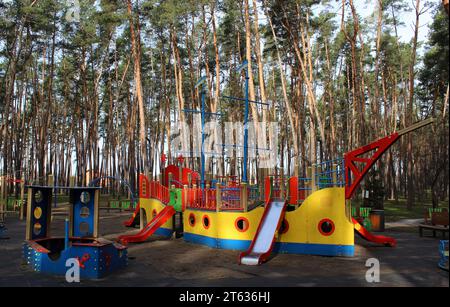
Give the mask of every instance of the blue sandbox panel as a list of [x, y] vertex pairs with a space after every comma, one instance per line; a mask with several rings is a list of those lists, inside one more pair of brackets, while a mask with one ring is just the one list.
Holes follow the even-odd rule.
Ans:
[[125, 249], [120, 251], [115, 248], [113, 244], [99, 247], [85, 246], [73, 246], [65, 250], [61, 251], [60, 255], [54, 255], [53, 260], [50, 258], [48, 254], [38, 252], [25, 243], [24, 246], [24, 256], [28, 264], [30, 264], [35, 271], [49, 274], [60, 275], [65, 275], [69, 267], [66, 267], [66, 261], [71, 258], [76, 258], [81, 259], [85, 256], [84, 268], [80, 266], [80, 278], [100, 278], [116, 270], [127, 266], [127, 250]]

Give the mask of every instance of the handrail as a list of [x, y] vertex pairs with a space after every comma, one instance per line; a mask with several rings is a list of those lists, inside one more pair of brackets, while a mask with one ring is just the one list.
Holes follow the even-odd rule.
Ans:
[[159, 200], [163, 203], [167, 205], [168, 204], [170, 200], [170, 196], [169, 189], [157, 181], [151, 181], [149, 182], [150, 190], [150, 198], [154, 198]]
[[183, 196], [183, 208], [189, 208], [207, 210], [216, 210], [216, 190], [208, 188], [207, 189], [203, 189], [197, 187], [193, 188], [185, 188], [182, 190]]

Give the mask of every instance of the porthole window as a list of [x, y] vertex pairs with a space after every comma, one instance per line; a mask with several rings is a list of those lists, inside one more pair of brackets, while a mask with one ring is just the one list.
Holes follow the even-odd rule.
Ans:
[[282, 234], [287, 233], [287, 232], [289, 229], [289, 224], [287, 220], [285, 219], [284, 218], [280, 226], [279, 233]]
[[79, 231], [82, 233], [87, 233], [89, 230], [89, 224], [85, 222], [83, 222], [79, 224]]
[[34, 194], [35, 202], [39, 204], [40, 203], [43, 201], [43, 194], [41, 190], [39, 190]]
[[40, 234], [41, 233], [42, 225], [39, 223], [35, 223], [33, 227], [33, 232], [35, 236], [36, 234], [36, 236]]
[[196, 226], [195, 225], [195, 221], [196, 223], [195, 218], [195, 216], [192, 212], [189, 216], [189, 225], [192, 227]]
[[152, 219], [153, 219], [157, 216], [157, 212], [156, 209], [153, 209], [152, 212]]
[[248, 230], [249, 226], [249, 222], [247, 218], [243, 217], [240, 217], [236, 219], [235, 224], [236, 229], [240, 232], [244, 232]]
[[208, 216], [206, 215], [204, 215], [202, 219], [204, 228], [207, 229], [209, 229], [210, 225], [210, 220]]
[[80, 211], [80, 215], [82, 218], [86, 218], [89, 217], [90, 213], [90, 211], [88, 207], [82, 207]]
[[40, 219], [42, 215], [42, 211], [41, 207], [35, 207], [33, 214], [35, 219]]
[[80, 196], [80, 199], [83, 204], [88, 204], [90, 200], [90, 195], [89, 193], [85, 191], [86, 192], [82, 192]]
[[335, 227], [335, 226], [332, 220], [328, 219], [324, 219], [320, 221], [318, 225], [318, 229], [321, 234], [325, 236], [329, 236], [334, 233]]

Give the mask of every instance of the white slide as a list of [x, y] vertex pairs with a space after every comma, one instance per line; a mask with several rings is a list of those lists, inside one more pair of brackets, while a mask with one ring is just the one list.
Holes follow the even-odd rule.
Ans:
[[286, 201], [282, 199], [272, 199], [267, 205], [254, 238], [248, 250], [240, 254], [240, 263], [247, 265], [258, 265], [265, 261], [272, 251], [275, 241], [275, 234], [281, 224], [284, 214], [286, 205]]

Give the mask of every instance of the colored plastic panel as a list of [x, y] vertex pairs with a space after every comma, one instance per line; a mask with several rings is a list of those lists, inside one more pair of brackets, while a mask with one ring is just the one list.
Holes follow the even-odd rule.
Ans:
[[[163, 185], [168, 186], [169, 186], [169, 174], [172, 174], [172, 180], [171, 184], [175, 184], [174, 185], [179, 188], [182, 188], [182, 185], [188, 185], [189, 183], [189, 176], [191, 177], [191, 181], [192, 183], [196, 183], [199, 179], [199, 174], [196, 172], [188, 168], [181, 168], [181, 174], [180, 173], [180, 169], [178, 166], [174, 165], [170, 165], [165, 168], [164, 173], [164, 180]], [[180, 176], [181, 175], [181, 179]]]
[[174, 208], [177, 212], [181, 212], [182, 210], [182, 189], [173, 188], [175, 189], [170, 189], [170, 200], [169, 205], [173, 206]]
[[299, 198], [298, 182], [298, 177], [291, 177], [289, 180], [289, 193], [288, 204], [293, 205], [297, 205], [298, 203]]
[[73, 202], [72, 212], [73, 216], [72, 232], [72, 236], [77, 237], [94, 237], [95, 233], [96, 233], [95, 228], [95, 190], [91, 189], [85, 189], [82, 188], [78, 189], [71, 189], [71, 198]]
[[150, 183], [148, 177], [143, 174], [139, 174], [139, 197], [142, 198], [150, 198]]
[[48, 237], [49, 221], [49, 217], [51, 213], [51, 197], [52, 193], [51, 188], [39, 187], [32, 187], [31, 190], [32, 195], [31, 202], [31, 212], [29, 217], [30, 221], [30, 237], [32, 240], [44, 238]]

